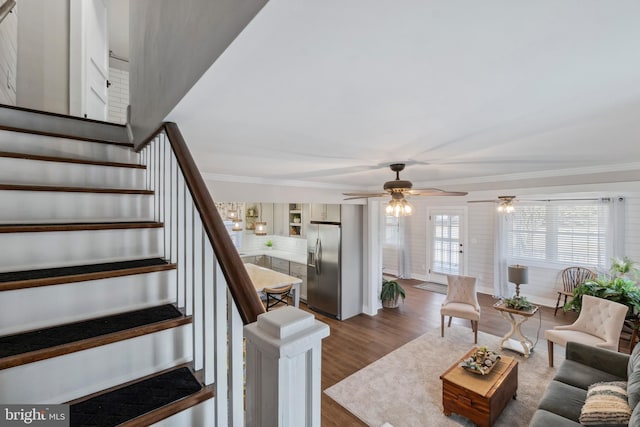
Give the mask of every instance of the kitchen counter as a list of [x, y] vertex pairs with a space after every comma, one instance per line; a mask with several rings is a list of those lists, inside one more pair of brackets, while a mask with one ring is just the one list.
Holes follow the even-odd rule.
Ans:
[[260, 256], [264, 255], [285, 260], [288, 261], [306, 265], [307, 260], [305, 254], [299, 254], [291, 252], [274, 249], [262, 249], [264, 250], [244, 251], [240, 251], [239, 253], [241, 257]]
[[294, 297], [294, 306], [299, 307], [300, 289], [301, 279], [287, 275], [262, 267], [249, 263], [245, 263], [244, 265], [257, 292], [263, 292], [263, 288], [279, 288], [290, 284], [293, 285]]

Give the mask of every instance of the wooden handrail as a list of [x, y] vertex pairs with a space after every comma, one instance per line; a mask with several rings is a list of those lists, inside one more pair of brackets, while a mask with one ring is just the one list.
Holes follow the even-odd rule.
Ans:
[[15, 6], [17, 1], [13, 0], [6, 0], [0, 7], [0, 22], [2, 22], [5, 18], [12, 10]]
[[[214, 251], [244, 324], [254, 323], [258, 315], [266, 311], [255, 289], [211, 196], [180, 131], [175, 123], [166, 122], [154, 133], [154, 137], [164, 130], [166, 133], [197, 209], [200, 215], [204, 230], [208, 236]], [[139, 151], [154, 138], [150, 138], [135, 149]]]

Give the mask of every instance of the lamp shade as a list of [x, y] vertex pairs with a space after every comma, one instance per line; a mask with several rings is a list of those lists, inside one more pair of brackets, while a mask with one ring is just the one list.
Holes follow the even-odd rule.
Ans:
[[512, 265], [508, 267], [508, 281], [515, 284], [528, 284], [528, 270], [527, 266], [517, 265]]

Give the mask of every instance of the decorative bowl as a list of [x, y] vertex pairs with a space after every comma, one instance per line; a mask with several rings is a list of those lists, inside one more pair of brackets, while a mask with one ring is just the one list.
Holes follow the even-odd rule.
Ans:
[[498, 360], [500, 359], [500, 355], [494, 351], [490, 350], [485, 347], [482, 347], [478, 349], [467, 358], [461, 361], [460, 366], [467, 371], [479, 375], [488, 375], [496, 365]]

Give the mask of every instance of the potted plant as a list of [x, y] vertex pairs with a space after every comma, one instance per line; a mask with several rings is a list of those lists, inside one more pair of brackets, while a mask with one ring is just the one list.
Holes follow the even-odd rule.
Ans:
[[383, 307], [388, 308], [395, 308], [399, 306], [399, 301], [401, 297], [404, 302], [406, 295], [405, 291], [402, 287], [398, 282], [394, 280], [390, 280], [383, 278], [382, 283], [382, 287], [380, 297]]
[[612, 264], [608, 276], [602, 276], [597, 279], [589, 280], [574, 289], [574, 298], [566, 304], [563, 310], [567, 311], [573, 309], [580, 311], [581, 308], [582, 296], [589, 295], [614, 301], [629, 306], [629, 316], [633, 317], [640, 312], [640, 290], [633, 279], [627, 277], [631, 272], [635, 280], [638, 271], [635, 267], [635, 263], [626, 257], [621, 260], [617, 259], [612, 260]]
[[268, 249], [272, 249], [273, 247], [273, 242], [272, 240], [268, 240], [265, 242], [265, 246], [266, 245]]
[[503, 298], [503, 302], [506, 307], [509, 308], [520, 311], [530, 311], [534, 306], [529, 302], [527, 298], [523, 296], [515, 296], [511, 298]]

